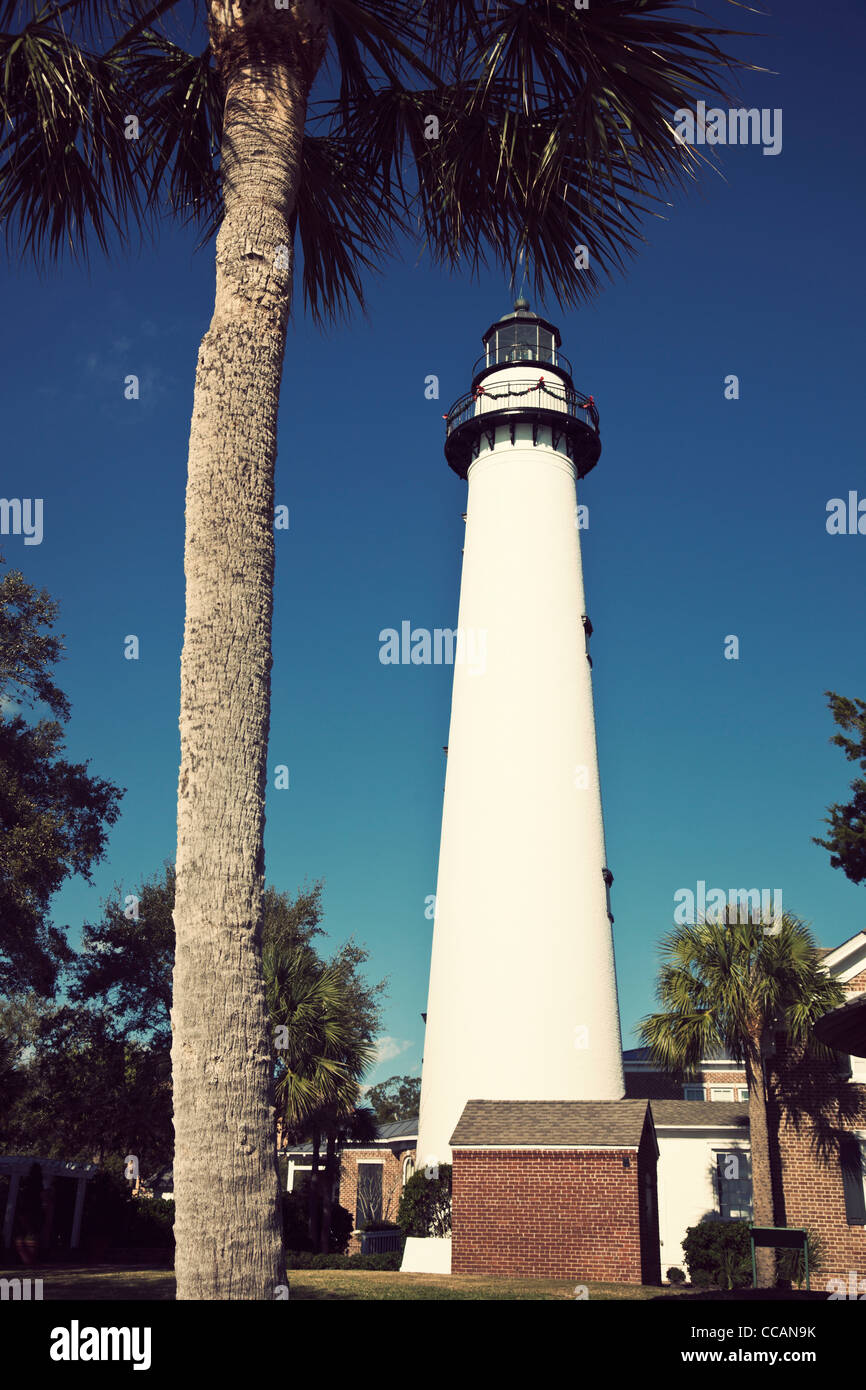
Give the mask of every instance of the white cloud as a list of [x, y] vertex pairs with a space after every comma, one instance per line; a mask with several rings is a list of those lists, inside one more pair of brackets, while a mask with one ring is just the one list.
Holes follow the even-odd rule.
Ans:
[[375, 1066], [394, 1059], [414, 1045], [412, 1040], [402, 1040], [388, 1036], [382, 1036], [375, 1040], [376, 1053], [374, 1062]]

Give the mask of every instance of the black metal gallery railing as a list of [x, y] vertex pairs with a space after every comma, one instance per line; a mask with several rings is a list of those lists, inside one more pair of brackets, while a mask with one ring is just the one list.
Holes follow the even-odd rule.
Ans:
[[511, 365], [549, 365], [557, 368], [571, 378], [573, 366], [565, 354], [553, 346], [546, 348], [542, 345], [506, 344], [495, 345], [491, 342], [486, 353], [477, 359], [473, 368], [473, 379], [489, 370]]
[[463, 478], [467, 477], [470, 464], [479, 451], [484, 436], [493, 448], [497, 428], [503, 426], [510, 430], [511, 444], [515, 443], [517, 425], [531, 423], [534, 443], [539, 430], [550, 431], [554, 449], [562, 440], [581, 478], [595, 466], [601, 451], [598, 412], [593, 398], [580, 393], [557, 377], [544, 375], [542, 370], [535, 377], [475, 384], [472, 390], [455, 402], [446, 416], [445, 455], [450, 467]]
[[497, 383], [488, 389], [482, 384], [459, 399], [451, 408], [446, 418], [446, 437], [467, 421], [493, 411], [526, 408], [552, 410], [584, 423], [598, 434], [599, 428], [599, 415], [593, 398], [568, 387], [552, 378], [547, 380], [537, 378]]

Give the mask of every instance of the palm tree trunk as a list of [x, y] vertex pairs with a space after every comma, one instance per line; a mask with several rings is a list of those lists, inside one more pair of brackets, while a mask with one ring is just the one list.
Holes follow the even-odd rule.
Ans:
[[[761, 1049], [759, 1043], [745, 1058], [745, 1071], [749, 1094], [749, 1118], [753, 1200], [753, 1223], [757, 1226], [773, 1226], [775, 1222], [766, 1089]], [[775, 1259], [773, 1250], [765, 1247], [756, 1249], [756, 1270], [758, 1287], [769, 1288], [775, 1286]]]
[[182, 657], [173, 1026], [177, 1299], [270, 1299], [285, 1277], [279, 1217], [271, 1062], [261, 964], [264, 810], [270, 691], [274, 492], [277, 414], [292, 279], [290, 217], [296, 201], [309, 82], [293, 12], [210, 0], [211, 41], [226, 92], [221, 169], [226, 209], [216, 246], [216, 291], [213, 318], [199, 350], [191, 430], [186, 511], [186, 622]]
[[317, 1127], [312, 1133], [312, 1148], [311, 1171], [309, 1189], [309, 1229], [312, 1248], [313, 1252], [318, 1251], [321, 1226], [321, 1199], [319, 1183], [319, 1169], [321, 1133]]
[[321, 1228], [319, 1240], [319, 1251], [325, 1254], [329, 1253], [332, 1212], [333, 1210], [333, 1196], [336, 1174], [335, 1170], [336, 1134], [332, 1127], [328, 1132], [321, 1211]]

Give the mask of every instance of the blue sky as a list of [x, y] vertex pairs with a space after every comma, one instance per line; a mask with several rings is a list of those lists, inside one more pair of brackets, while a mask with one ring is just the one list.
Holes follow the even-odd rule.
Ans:
[[[533, 304], [559, 324], [578, 388], [595, 396], [601, 415], [603, 457], [581, 488], [591, 521], [582, 538], [593, 639], [594, 681], [624, 1043], [652, 1003], [658, 939], [671, 923], [676, 890], [697, 884], [775, 888], [828, 946], [866, 926], [866, 891], [849, 883], [812, 841], [830, 801], [845, 799], [853, 768], [827, 741], [834, 732], [823, 691], [866, 696], [863, 601], [866, 536], [828, 536], [826, 501], [866, 487], [863, 446], [861, 66], [866, 20], [854, 0], [838, 0], [823, 23], [803, 0], [788, 0], [749, 51], [776, 74], [745, 77], [744, 104], [783, 110], [783, 152], [768, 158], [755, 146], [720, 150], [721, 168], [654, 223], [629, 274], [580, 312]], [[278, 532], [271, 763], [290, 766], [290, 789], [268, 793], [267, 878], [281, 890], [324, 877], [326, 924], [335, 944], [352, 934], [370, 948], [372, 977], [391, 976], [382, 1062], [370, 1079], [419, 1070], [432, 926], [424, 910], [435, 883], [450, 698], [450, 668], [380, 665], [378, 634], [383, 627], [456, 625], [465, 490], [443, 458], [443, 412], [467, 388], [482, 333], [514, 297], [498, 274], [475, 282], [434, 269], [412, 249], [369, 288], [370, 316], [323, 335], [297, 313], [287, 351], [280, 421], [277, 500], [290, 507], [290, 530]], [[156, 249], [43, 277], [3, 264], [5, 359], [2, 495], [44, 498], [43, 544], [2, 537], [5, 559], [60, 600], [67, 653], [58, 678], [73, 702], [68, 751], [128, 790], [94, 885], [72, 882], [56, 898], [54, 921], [79, 926], [119, 882], [127, 892], [174, 854], [179, 656], [183, 623], [183, 493], [196, 352], [213, 304], [213, 247], [195, 254], [193, 234], [166, 228]], [[126, 374], [141, 377], [141, 400], [124, 400]], [[123, 638], [139, 635], [140, 660], [124, 660]], [[726, 635], [740, 637], [740, 660], [724, 660]], [[439, 376], [440, 400], [424, 399], [425, 376]], [[739, 376], [740, 400], [724, 399], [724, 378]]]

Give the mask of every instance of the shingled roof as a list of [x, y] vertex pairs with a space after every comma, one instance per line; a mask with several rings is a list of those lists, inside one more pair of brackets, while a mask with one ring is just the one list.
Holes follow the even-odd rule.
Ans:
[[615, 1101], [506, 1101], [472, 1100], [467, 1103], [450, 1141], [453, 1147], [511, 1146], [516, 1147], [597, 1147], [638, 1148], [650, 1108], [646, 1099]]
[[732, 1102], [673, 1100], [654, 1100], [650, 1102], [655, 1125], [660, 1128], [671, 1126], [680, 1128], [689, 1127], [728, 1127], [749, 1125], [749, 1108], [746, 1102]]

